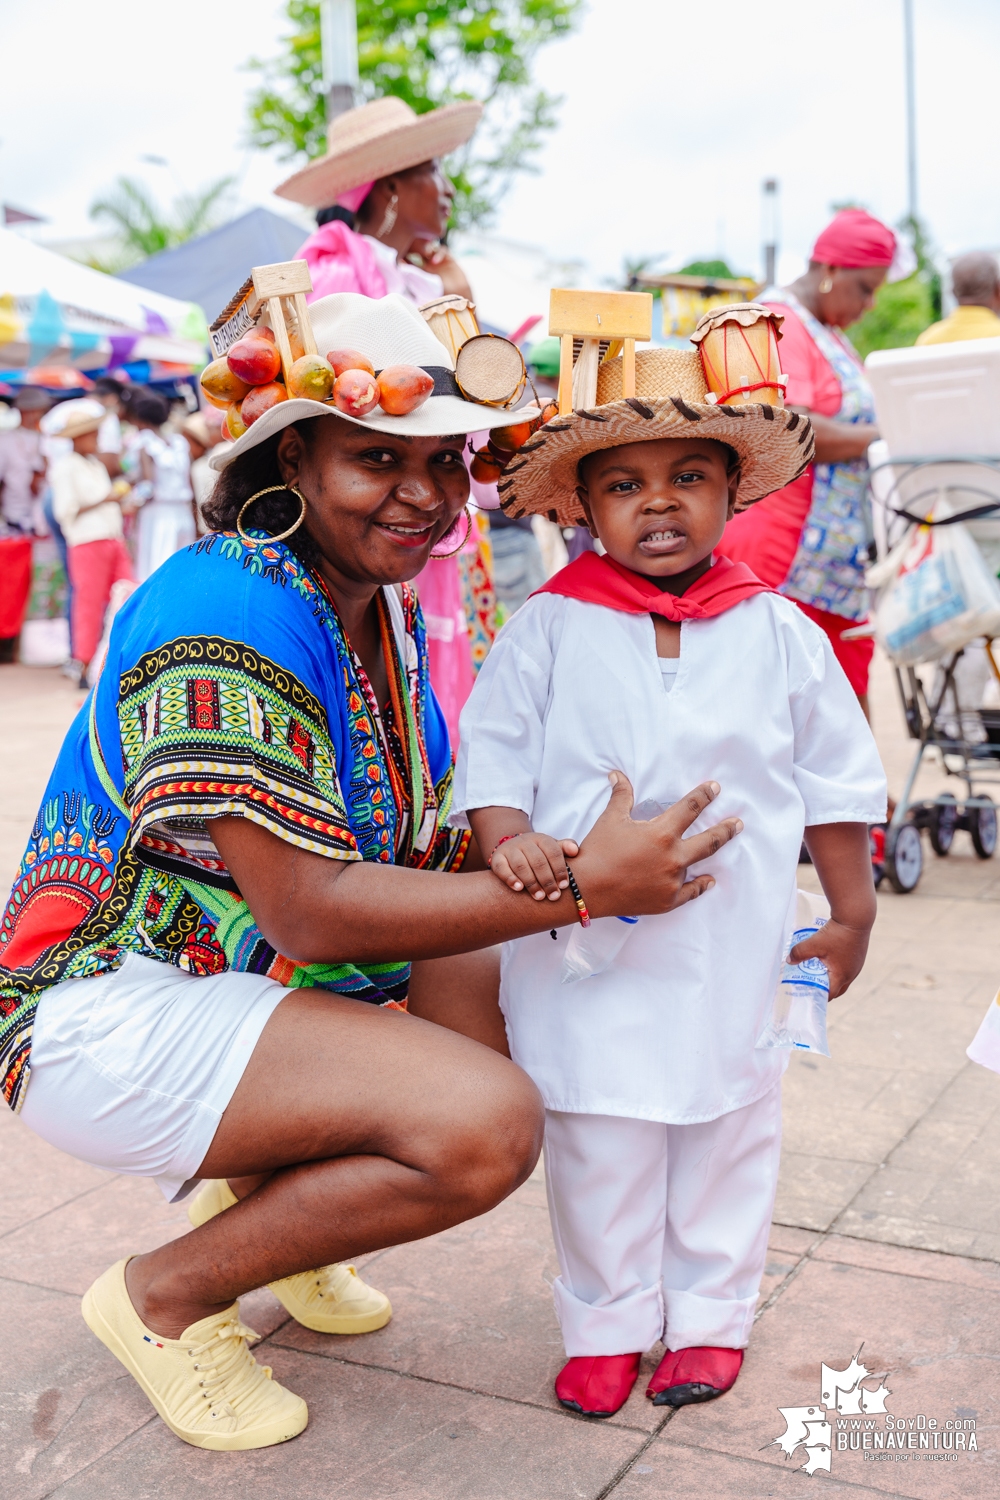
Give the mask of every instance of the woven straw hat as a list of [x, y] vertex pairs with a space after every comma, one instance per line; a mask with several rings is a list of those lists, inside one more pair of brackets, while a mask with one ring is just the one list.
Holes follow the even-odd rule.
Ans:
[[229, 448], [215, 450], [208, 465], [218, 471], [289, 424], [315, 417], [333, 418], [379, 432], [410, 436], [447, 436], [471, 433], [538, 417], [539, 409], [534, 404], [512, 410], [478, 404], [463, 397], [455, 381], [453, 354], [435, 335], [417, 307], [397, 293], [376, 300], [356, 293], [337, 293], [317, 300], [309, 306], [309, 317], [319, 351], [351, 348], [368, 356], [377, 371], [400, 363], [421, 367], [434, 377], [435, 389], [418, 409], [405, 416], [390, 416], [377, 407], [364, 417], [349, 416], [332, 404], [301, 398], [285, 399], [267, 411]]
[[66, 420], [60, 429], [59, 436], [68, 439], [73, 439], [99, 430], [108, 413], [103, 409], [100, 415], [79, 411], [72, 413]]
[[694, 350], [656, 348], [636, 351], [636, 397], [622, 399], [622, 359], [600, 365], [595, 408], [557, 416], [545, 424], [515, 454], [498, 485], [502, 509], [513, 518], [539, 513], [562, 526], [588, 524], [576, 494], [578, 461], [588, 453], [638, 441], [688, 436], [725, 442], [739, 454], [742, 466], [736, 509], [742, 509], [801, 476], [813, 457], [813, 430], [808, 418], [780, 407], [761, 404], [710, 405], [700, 355]]
[[327, 136], [327, 153], [288, 178], [274, 190], [275, 194], [315, 209], [327, 207], [347, 190], [451, 153], [471, 137], [482, 115], [482, 105], [472, 100], [444, 106], [418, 116], [410, 106], [396, 96], [386, 96], [336, 117]]

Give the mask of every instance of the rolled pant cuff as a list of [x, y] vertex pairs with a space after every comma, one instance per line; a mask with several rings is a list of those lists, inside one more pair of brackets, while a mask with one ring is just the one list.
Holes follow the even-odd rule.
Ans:
[[672, 1351], [694, 1347], [744, 1348], [748, 1345], [758, 1297], [743, 1299], [711, 1298], [688, 1292], [667, 1290], [665, 1294], [666, 1312], [666, 1327], [665, 1346]]
[[604, 1305], [592, 1305], [584, 1302], [569, 1291], [560, 1276], [553, 1284], [553, 1296], [567, 1356], [572, 1357], [598, 1356], [642, 1352], [650, 1348], [661, 1336], [664, 1319], [662, 1295], [658, 1287], [646, 1289]]

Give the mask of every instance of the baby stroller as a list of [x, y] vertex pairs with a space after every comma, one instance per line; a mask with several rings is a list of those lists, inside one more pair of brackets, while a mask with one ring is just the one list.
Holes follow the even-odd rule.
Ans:
[[[876, 632], [893, 665], [907, 731], [917, 746], [909, 777], [884, 834], [883, 873], [901, 895], [914, 890], [923, 871], [922, 829], [926, 829], [935, 854], [947, 856], [957, 830], [967, 829], [978, 858], [992, 858], [997, 846], [997, 810], [988, 788], [1000, 781], [1000, 657], [991, 637], [1000, 634], [1000, 597], [994, 560], [1000, 541], [1000, 459], [971, 457], [886, 458], [884, 442], [872, 445], [870, 477], [877, 562], [867, 577], [878, 593], [875, 609]], [[916, 778], [928, 753], [965, 787], [963, 796], [944, 791], [935, 798], [911, 800]]]

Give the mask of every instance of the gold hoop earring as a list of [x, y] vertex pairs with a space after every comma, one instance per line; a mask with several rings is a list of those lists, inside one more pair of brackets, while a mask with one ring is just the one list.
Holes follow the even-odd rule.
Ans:
[[818, 289], [819, 293], [824, 295], [830, 293], [833, 289], [833, 279], [829, 271], [819, 284]]
[[394, 228], [397, 218], [398, 194], [394, 192], [391, 197], [386, 207], [382, 221], [374, 236], [380, 240]]
[[[287, 539], [301, 526], [305, 518], [307, 505], [304, 497], [295, 487], [288, 485], [276, 485], [262, 489], [250, 497], [241, 507], [236, 520], [236, 529], [241, 539], [249, 546], [256, 546], [266, 542], [278, 542]], [[301, 515], [291, 527], [277, 535], [268, 535], [262, 538], [251, 537], [243, 528], [241, 524], [243, 516], [248, 508], [256, 500], [267, 493], [286, 491], [295, 495], [301, 503]]]
[[456, 555], [464, 548], [470, 537], [473, 523], [471, 514], [466, 506], [464, 513], [466, 521], [466, 528], [464, 536], [458, 546], [447, 552], [435, 552], [432, 546], [430, 554], [431, 560], [443, 560]]

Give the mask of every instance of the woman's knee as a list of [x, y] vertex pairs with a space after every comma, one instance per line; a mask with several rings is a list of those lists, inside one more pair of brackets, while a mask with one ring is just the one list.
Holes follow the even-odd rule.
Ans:
[[487, 1210], [510, 1194], [531, 1174], [540, 1154], [545, 1114], [538, 1090], [525, 1073], [507, 1060], [495, 1058], [488, 1087], [471, 1090], [443, 1149], [439, 1169], [450, 1197], [461, 1202], [464, 1218]]

